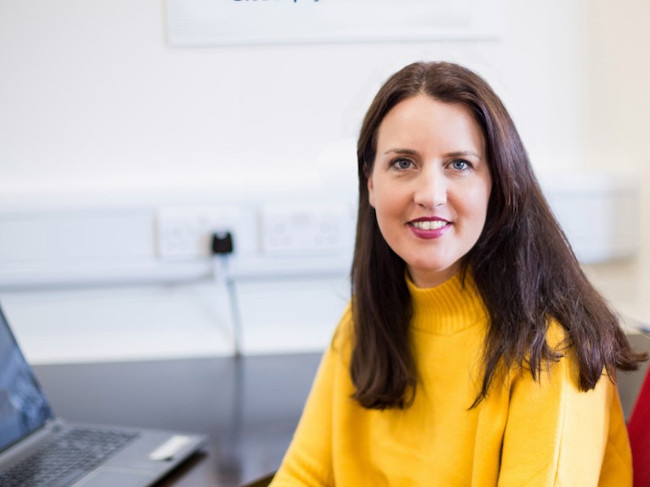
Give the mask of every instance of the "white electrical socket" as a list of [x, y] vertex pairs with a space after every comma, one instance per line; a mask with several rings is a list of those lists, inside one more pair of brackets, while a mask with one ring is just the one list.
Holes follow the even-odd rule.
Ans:
[[329, 202], [320, 204], [313, 204], [277, 203], [264, 205], [260, 213], [260, 244], [262, 252], [275, 255], [284, 254], [289, 255], [323, 253], [334, 253], [347, 248], [352, 240], [352, 220], [347, 207], [343, 204]]
[[211, 255], [211, 238], [213, 233], [229, 231], [236, 239], [235, 232], [238, 217], [237, 210], [231, 207], [173, 207], [160, 209], [156, 216], [157, 230], [156, 252], [158, 256], [165, 259], [186, 259], [207, 257]]

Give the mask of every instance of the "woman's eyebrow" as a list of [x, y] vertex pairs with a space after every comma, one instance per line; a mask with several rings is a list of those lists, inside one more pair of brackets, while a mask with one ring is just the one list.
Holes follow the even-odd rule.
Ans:
[[480, 155], [473, 151], [454, 151], [444, 154], [448, 157], [463, 157], [472, 156], [478, 159], [481, 159]]
[[393, 148], [386, 150], [383, 154], [385, 155], [393, 153], [409, 155], [417, 155], [417, 151], [411, 149], [401, 148]]

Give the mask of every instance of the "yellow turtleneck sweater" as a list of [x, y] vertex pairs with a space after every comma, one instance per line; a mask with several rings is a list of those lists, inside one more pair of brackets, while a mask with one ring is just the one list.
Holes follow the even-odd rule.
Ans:
[[[350, 397], [354, 391], [349, 372], [351, 318], [350, 307], [346, 310], [332, 344], [325, 353], [292, 443], [273, 482], [273, 487], [290, 486], [445, 486], [513, 486], [622, 487], [631, 486], [631, 457], [625, 424], [616, 388], [606, 375], [592, 391], [579, 391], [577, 367], [570, 350], [535, 382], [528, 371], [511, 370], [506, 379], [494, 382], [487, 398], [471, 410], [482, 376], [482, 357], [488, 314], [469, 275], [464, 286], [457, 276], [433, 289], [421, 289], [408, 282], [413, 302], [412, 343], [419, 379], [413, 404], [406, 409], [372, 410], [364, 409]], [[547, 341], [553, 348], [565, 337], [563, 328], [554, 322], [549, 329]]]

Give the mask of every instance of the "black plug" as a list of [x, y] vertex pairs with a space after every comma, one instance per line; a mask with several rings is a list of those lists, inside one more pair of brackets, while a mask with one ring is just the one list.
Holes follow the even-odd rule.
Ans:
[[211, 247], [211, 251], [213, 255], [226, 255], [232, 253], [234, 248], [232, 234], [227, 231], [222, 232], [215, 232], [212, 234]]

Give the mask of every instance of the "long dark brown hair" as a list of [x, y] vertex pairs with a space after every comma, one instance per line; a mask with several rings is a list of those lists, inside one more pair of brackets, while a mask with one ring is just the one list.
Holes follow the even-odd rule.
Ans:
[[484, 228], [476, 244], [462, 260], [461, 277], [470, 270], [489, 313], [489, 325], [485, 343], [483, 381], [474, 406], [486, 397], [501, 362], [508, 368], [527, 365], [533, 377], [537, 379], [546, 363], [559, 358], [558, 352], [549, 348], [546, 339], [549, 320], [554, 318], [567, 330], [568, 346], [573, 347], [579, 367], [581, 390], [593, 389], [604, 371], [614, 380], [617, 369], [634, 371], [644, 356], [633, 353], [615, 315], [588, 281], [543, 195], [515, 126], [501, 101], [485, 81], [470, 70], [452, 63], [412, 63], [394, 74], [379, 90], [365, 116], [357, 143], [359, 199], [355, 249], [351, 275], [353, 298], [354, 341], [350, 369], [355, 392], [353, 397], [365, 408], [405, 407], [414, 396], [416, 385], [416, 371], [408, 337], [412, 314], [411, 299], [405, 280], [405, 262], [393, 252], [381, 235], [374, 210], [369, 203], [367, 182], [375, 160], [378, 129], [386, 114], [399, 102], [419, 94], [425, 94], [441, 102], [462, 104], [470, 109], [483, 133], [493, 184]]

